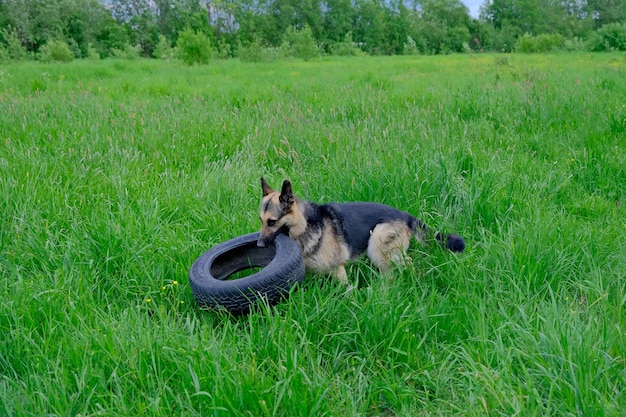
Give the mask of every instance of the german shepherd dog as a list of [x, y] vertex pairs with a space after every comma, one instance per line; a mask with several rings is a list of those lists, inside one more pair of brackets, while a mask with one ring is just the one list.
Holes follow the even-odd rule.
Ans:
[[465, 242], [460, 235], [435, 233], [421, 221], [410, 214], [386, 205], [368, 202], [330, 203], [319, 205], [313, 202], [304, 201], [294, 196], [291, 181], [284, 180], [280, 193], [271, 188], [262, 177], [261, 182], [263, 195], [261, 203], [260, 216], [262, 227], [257, 245], [262, 248], [273, 242], [277, 234], [285, 233], [298, 242], [301, 248], [306, 268], [313, 273], [331, 273], [343, 284], [348, 284], [345, 263], [356, 259], [366, 252], [373, 263], [384, 274], [390, 271], [394, 264], [402, 264], [412, 235], [422, 243], [427, 237], [433, 237], [448, 249], [455, 252], [462, 252], [465, 248]]

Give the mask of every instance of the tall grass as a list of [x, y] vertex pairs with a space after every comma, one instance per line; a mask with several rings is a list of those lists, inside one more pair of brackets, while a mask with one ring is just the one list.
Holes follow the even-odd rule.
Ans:
[[[164, 415], [278, 415], [423, 416], [431, 415], [618, 416], [626, 407], [626, 254], [626, 103], [626, 55], [569, 54], [534, 56], [483, 55], [328, 59], [248, 64], [233, 60], [192, 67], [157, 61], [105, 61], [64, 64], [23, 63], [0, 66], [0, 332], [0, 414], [9, 416]], [[376, 200], [410, 211], [438, 229], [462, 234], [469, 246], [459, 257], [434, 247], [411, 247], [413, 263], [397, 273], [392, 285], [380, 277], [366, 260], [349, 265], [348, 274], [360, 289], [347, 293], [330, 279], [311, 276], [286, 302], [239, 319], [196, 308], [186, 277], [193, 260], [214, 244], [258, 229], [259, 178], [262, 174], [276, 186], [288, 176], [300, 197], [320, 201]]]

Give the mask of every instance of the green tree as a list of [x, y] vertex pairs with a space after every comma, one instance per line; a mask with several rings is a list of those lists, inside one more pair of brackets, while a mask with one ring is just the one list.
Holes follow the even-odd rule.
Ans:
[[384, 53], [385, 27], [384, 10], [381, 4], [376, 0], [356, 0], [356, 17], [354, 25], [354, 37], [357, 42], [361, 44], [364, 51], [370, 54], [379, 54]]
[[410, 13], [401, 0], [391, 0], [384, 9], [385, 29], [385, 49], [384, 53], [389, 54], [403, 54], [404, 45], [407, 41]]
[[187, 28], [180, 33], [176, 44], [178, 56], [182, 61], [188, 65], [199, 64], [205, 64], [209, 62], [213, 51], [212, 50], [210, 40], [205, 34], [197, 32], [190, 28]]
[[417, 25], [418, 29], [417, 36], [425, 41], [427, 52], [434, 53], [459, 52], [464, 51], [464, 45], [469, 43], [471, 39], [469, 28], [470, 24], [469, 12], [466, 6], [459, 0], [423, 0], [422, 5], [421, 18]]
[[75, 58], [74, 54], [69, 47], [67, 43], [60, 41], [51, 40], [41, 48], [38, 59], [45, 62], [57, 61], [62, 62], [70, 62]]
[[5, 0], [6, 17], [10, 24], [14, 29], [16, 34], [27, 50], [36, 52], [46, 43], [48, 39], [58, 39], [62, 38], [63, 30], [63, 24], [60, 13], [60, 3], [43, 0]]
[[626, 1], [622, 0], [587, 0], [586, 11], [592, 16], [596, 29], [600, 28], [605, 25], [611, 23], [622, 23], [626, 22]]
[[297, 30], [293, 27], [289, 27], [286, 32], [282, 48], [286, 51], [287, 55], [306, 60], [316, 57], [318, 54], [319, 49], [313, 36], [312, 30], [306, 25], [302, 30]]
[[588, 49], [594, 51], [611, 51], [613, 50], [626, 51], [626, 24], [618, 23], [610, 23], [605, 25], [592, 34], [588, 42]]
[[[344, 41], [347, 34], [353, 30], [353, 22], [356, 13], [351, 0], [333, 0], [326, 3], [325, 11], [322, 18], [322, 35], [321, 39], [330, 47], [330, 45]], [[350, 41], [352, 41], [352, 35], [350, 35]]]
[[566, 21], [563, 17], [565, 14], [563, 3], [559, 0], [487, 0], [485, 3], [481, 13], [481, 17], [491, 22], [496, 29], [511, 28], [515, 28], [509, 31], [516, 33], [520, 36], [526, 33], [533, 35], [548, 33], [561, 33], [565, 31], [566, 25]]

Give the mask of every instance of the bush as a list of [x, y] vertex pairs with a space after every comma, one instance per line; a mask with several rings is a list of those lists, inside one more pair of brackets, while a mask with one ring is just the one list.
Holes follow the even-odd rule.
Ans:
[[188, 28], [181, 32], [176, 43], [177, 55], [186, 65], [201, 64], [205, 64], [209, 62], [213, 52], [211, 46], [210, 39], [204, 34], [196, 32], [189, 28]]
[[123, 59], [133, 60], [138, 58], [141, 54], [141, 47], [142, 46], [138, 45], [134, 47], [127, 44], [122, 49], [114, 48], [111, 49], [111, 53], [113, 57]]
[[159, 40], [155, 48], [154, 53], [154, 57], [166, 60], [174, 58], [175, 52], [170, 43], [165, 36], [161, 34], [158, 38]]
[[352, 32], [348, 31], [344, 37], [343, 41], [335, 43], [331, 48], [332, 55], [343, 56], [353, 56], [364, 55], [364, 52], [358, 47], [357, 43], [353, 41]]
[[572, 37], [574, 38], [564, 40], [563, 48], [567, 51], [581, 51], [585, 50], [585, 44], [584, 40], [579, 37]]
[[319, 49], [314, 39], [312, 31], [307, 25], [301, 30], [297, 30], [290, 26], [286, 32], [283, 43], [281, 46], [281, 50], [285, 56], [290, 56], [307, 60], [315, 57], [319, 55]]
[[216, 54], [219, 59], [227, 59], [232, 57], [233, 55], [232, 45], [223, 38], [219, 38], [217, 42], [217, 50]]
[[522, 53], [541, 53], [563, 48], [564, 40], [561, 34], [543, 34], [536, 36], [526, 34], [516, 40], [515, 47], [515, 51]]
[[586, 47], [591, 51], [626, 51], [626, 24], [620, 23], [612, 23], [603, 26], [590, 36]]
[[89, 43], [87, 46], [87, 59], [92, 60], [98, 60], [100, 59], [100, 55], [99, 53], [93, 45], [94, 44]]
[[9, 61], [10, 57], [8, 52], [4, 45], [1, 42], [0, 44], [0, 63], [4, 62]]
[[40, 61], [47, 62], [57, 61], [62, 62], [70, 62], [75, 58], [74, 54], [71, 50], [66, 42], [62, 41], [55, 40], [51, 40], [46, 43], [39, 51], [38, 58]]
[[2, 32], [3, 37], [6, 41], [6, 52], [9, 59], [16, 61], [20, 61], [28, 59], [29, 55], [26, 49], [23, 45], [17, 34], [17, 31], [9, 27], [9, 30], [3, 29]]
[[467, 52], [466, 47], [471, 39], [470, 33], [467, 27], [463, 26], [457, 26], [453, 27], [449, 27], [446, 32], [445, 43], [446, 48], [452, 52]]
[[263, 45], [257, 38], [253, 42], [246, 46], [240, 44], [237, 50], [236, 55], [241, 61], [246, 62], [267, 62], [275, 60], [279, 55], [278, 51], [274, 48], [268, 48]]
[[414, 39], [409, 35], [407, 35], [407, 40], [403, 45], [403, 54], [406, 55], [416, 55], [420, 53], [419, 49]]

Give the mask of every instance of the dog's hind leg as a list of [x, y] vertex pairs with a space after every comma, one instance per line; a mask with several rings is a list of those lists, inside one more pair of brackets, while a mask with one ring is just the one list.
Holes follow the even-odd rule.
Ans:
[[378, 224], [371, 232], [367, 250], [367, 255], [383, 274], [387, 274], [395, 265], [403, 265], [406, 261], [406, 252], [409, 246], [410, 240], [413, 233], [406, 223], [397, 221], [399, 222], [382, 223]]

